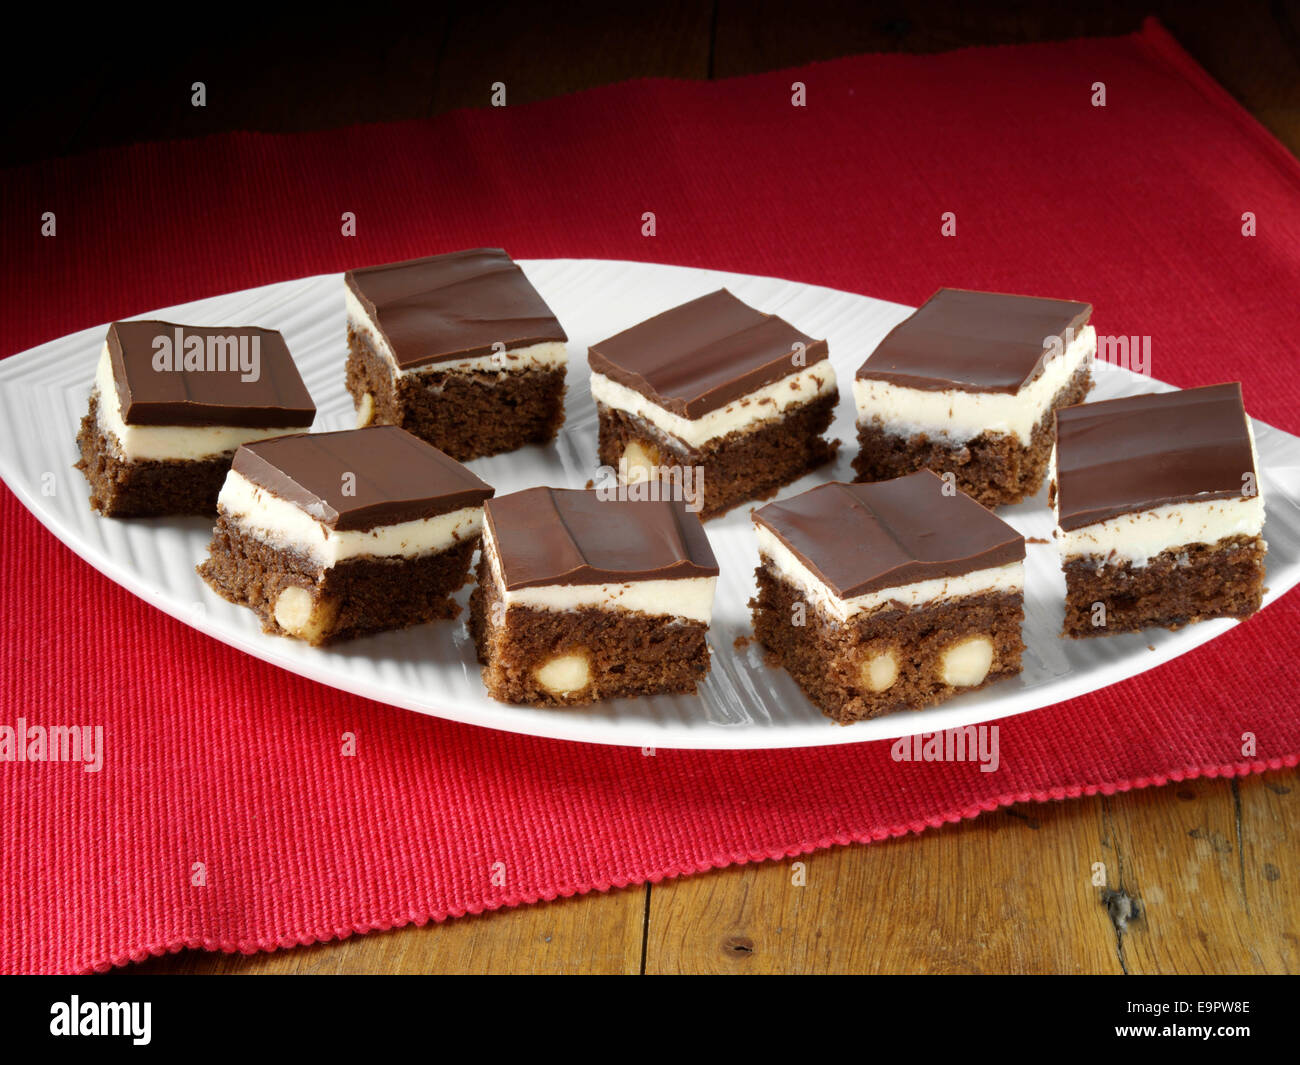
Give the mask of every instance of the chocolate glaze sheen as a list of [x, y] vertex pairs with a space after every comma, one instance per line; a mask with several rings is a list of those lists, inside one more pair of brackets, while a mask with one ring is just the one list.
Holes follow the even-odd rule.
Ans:
[[596, 491], [536, 487], [491, 500], [485, 507], [485, 521], [491, 532], [507, 591], [537, 586], [618, 583], [648, 580], [713, 577], [720, 571], [699, 518], [678, 501], [603, 500]]
[[[435, 516], [482, 504], [495, 490], [437, 448], [395, 426], [374, 426], [339, 432], [289, 435], [240, 446], [231, 468], [266, 491], [298, 507], [323, 524], [339, 531], [362, 530]], [[353, 474], [354, 494], [344, 494], [345, 474]]]
[[1258, 491], [1258, 477], [1239, 382], [1165, 393], [1134, 396], [1064, 408], [1056, 411], [1057, 504], [1060, 528], [1072, 530], [1123, 515], [1170, 504], [1242, 498], [1247, 474], [1253, 474]]
[[[126, 425], [179, 426], [230, 426], [252, 428], [307, 428], [313, 423], [316, 409], [279, 331], [248, 326], [203, 327], [153, 320], [112, 322], [106, 338], [115, 383]], [[205, 340], [215, 337], [258, 339], [258, 379], [245, 381], [232, 369], [192, 371], [154, 368], [155, 342], [161, 335], [173, 340], [179, 328], [183, 338], [198, 336]]]
[[929, 470], [874, 484], [830, 482], [783, 501], [768, 504], [753, 513], [753, 520], [765, 526], [839, 597], [844, 599], [925, 580], [957, 576], [1022, 560], [1025, 556], [1024, 536], [965, 494], [944, 495], [944, 480]]
[[858, 379], [879, 380], [905, 387], [922, 390], [1014, 393], [1040, 373], [1052, 346], [1045, 346], [1049, 338], [1067, 339], [1087, 324], [1093, 310], [1089, 303], [945, 288], [941, 288], [920, 308], [891, 331], [857, 372]]
[[347, 271], [345, 281], [389, 345], [401, 369], [432, 365], [445, 361], [491, 354], [498, 343], [510, 350], [546, 342], [567, 342], [566, 332], [517, 264], [501, 249], [481, 248]]
[[[814, 340], [777, 316], [761, 313], [723, 289], [664, 312], [589, 348], [588, 359], [591, 369], [635, 391], [682, 418], [694, 419], [829, 357], [826, 340]], [[798, 344], [805, 348], [802, 365], [792, 358]]]

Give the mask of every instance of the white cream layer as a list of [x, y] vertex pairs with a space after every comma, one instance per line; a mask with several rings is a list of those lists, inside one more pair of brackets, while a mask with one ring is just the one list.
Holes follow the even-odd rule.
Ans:
[[[1163, 552], [1197, 543], [1214, 544], [1225, 538], [1239, 536], [1255, 537], [1262, 533], [1265, 519], [1265, 505], [1258, 473], [1259, 468], [1252, 427], [1248, 422], [1257, 492], [1256, 496], [1170, 504], [1109, 519], [1069, 531], [1060, 529], [1058, 499], [1053, 504], [1057, 525], [1054, 536], [1063, 561], [1082, 556], [1100, 556], [1108, 562], [1141, 568]], [[1054, 447], [1049, 458], [1049, 478], [1054, 483], [1057, 477], [1056, 452]]]
[[94, 390], [98, 397], [97, 418], [99, 426], [113, 443], [119, 456], [127, 461], [168, 460], [199, 460], [232, 454], [240, 444], [282, 435], [308, 431], [308, 427], [255, 428], [231, 426], [133, 426], [124, 422], [108, 347], [105, 342], [97, 368]]
[[829, 360], [822, 360], [813, 365], [740, 397], [695, 419], [689, 419], [669, 411], [641, 394], [601, 374], [592, 372], [590, 385], [593, 398], [605, 406], [622, 411], [648, 422], [691, 447], [698, 447], [730, 433], [779, 417], [792, 407], [806, 403], [836, 390], [836, 376]]
[[1049, 410], [1053, 398], [1080, 368], [1090, 364], [1097, 352], [1095, 327], [1087, 324], [1061, 352], [1047, 359], [1040, 375], [1014, 394], [956, 390], [926, 391], [877, 380], [855, 378], [853, 386], [859, 424], [868, 424], [878, 417], [886, 431], [899, 436], [925, 435], [961, 444], [986, 432], [1014, 435], [1024, 447], [1030, 444], [1033, 429]]
[[621, 583], [550, 585], [512, 590], [506, 589], [490, 528], [485, 527], [482, 544], [498, 594], [506, 607], [517, 605], [529, 608], [562, 612], [587, 608], [634, 611], [654, 616], [669, 617], [710, 624], [716, 577], [700, 577], [646, 580]]
[[327, 569], [346, 559], [365, 556], [410, 558], [432, 552], [442, 551], [477, 535], [482, 528], [483, 510], [481, 506], [468, 507], [433, 517], [380, 526], [369, 530], [335, 530], [316, 520], [300, 508], [269, 492], [233, 470], [227, 475], [218, 499], [218, 510], [244, 532], [275, 547], [304, 552]]
[[395, 377], [413, 374], [440, 372], [516, 372], [538, 369], [552, 370], [565, 368], [567, 364], [567, 345], [561, 341], [549, 341], [491, 354], [447, 361], [405, 369], [399, 367], [396, 357], [387, 340], [374, 325], [371, 319], [351, 288], [344, 285], [349, 325], [358, 334], [364, 336], [371, 346], [386, 359]]
[[891, 603], [911, 608], [946, 600], [991, 592], [1003, 594], [1024, 593], [1024, 567], [1021, 561], [943, 578], [935, 578], [879, 590], [848, 598], [839, 597], [818, 577], [767, 527], [755, 523], [760, 559], [774, 568], [781, 577], [799, 589], [816, 608], [842, 622]]

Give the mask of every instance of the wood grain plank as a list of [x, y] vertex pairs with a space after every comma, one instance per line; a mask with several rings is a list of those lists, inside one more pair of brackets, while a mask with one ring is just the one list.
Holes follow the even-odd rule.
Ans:
[[1300, 973], [1300, 768], [1291, 771], [1246, 778], [1238, 783], [1242, 873], [1246, 903], [1252, 922], [1261, 931], [1260, 960], [1271, 972]]
[[1290, 823], [1300, 811], [1293, 772], [1240, 781], [1205, 779], [1186, 782], [1158, 791], [1137, 791], [1105, 799], [1109, 887], [1117, 893], [1110, 904], [1125, 970], [1131, 973], [1279, 973], [1295, 969], [1300, 910], [1296, 896], [1297, 846]]
[[1111, 924], [1090, 875], [1097, 858], [1101, 831], [1101, 804], [1095, 799], [1076, 802], [1027, 805], [905, 839], [830, 850], [799, 859], [808, 867], [806, 887], [792, 884], [792, 861], [742, 867], [657, 885], [652, 893], [646, 959], [647, 973], [992, 973], [1119, 972]]
[[[1295, 4], [1250, 0], [1227, 5], [1206, 0], [1098, 0], [1085, 9], [996, 0], [978, 5], [946, 0], [919, 5], [886, 0], [805, 0], [796, 6], [770, 0], [675, 0], [640, 9], [583, 0], [562, 11], [517, 0], [481, 5], [430, 2], [405, 5], [389, 18], [304, 19], [300, 11], [258, 7], [255, 33], [233, 8], [181, 42], [170, 24], [123, 25], [118, 13], [81, 12], [75, 33], [62, 34], [34, 71], [21, 64], [8, 72], [10, 97], [23, 102], [9, 114], [9, 134], [0, 146], [0, 166], [119, 144], [198, 136], [238, 129], [285, 132], [418, 117], [460, 107], [486, 107], [493, 80], [507, 82], [509, 103], [521, 103], [639, 76], [722, 77], [752, 73], [864, 52], [933, 52], [974, 45], [1021, 43], [1133, 32], [1147, 13], [1155, 13], [1196, 59], [1290, 149], [1300, 155], [1300, 9]], [[12, 38], [41, 41], [50, 35], [45, 11], [35, 8], [16, 12]], [[210, 87], [207, 108], [191, 107], [189, 86], [200, 79]]]
[[[290, 132], [427, 116], [436, 78], [436, 61], [451, 15], [434, 3], [396, 32], [389, 21], [304, 15], [301, 10], [265, 6], [257, 12], [255, 33], [234, 11], [222, 11], [199, 33], [186, 33], [181, 44], [171, 26], [145, 24], [124, 32], [120, 12], [86, 13], [77, 33], [62, 36], [48, 63], [41, 63], [32, 107], [15, 108], [9, 134], [0, 145], [0, 163], [7, 164], [127, 143], [188, 138], [235, 130]], [[201, 81], [207, 87], [206, 107], [194, 107], [190, 87]], [[49, 35], [48, 26], [40, 26], [33, 38]]]
[[285, 975], [381, 973], [410, 974], [637, 974], [641, 967], [647, 888], [635, 887], [451, 920], [443, 923], [354, 937], [341, 941], [253, 955], [185, 951], [124, 968], [123, 972], [149, 974], [246, 974]]

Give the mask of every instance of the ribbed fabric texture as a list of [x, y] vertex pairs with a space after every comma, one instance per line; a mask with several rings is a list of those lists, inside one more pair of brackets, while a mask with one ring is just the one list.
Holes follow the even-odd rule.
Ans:
[[[482, 244], [503, 245], [515, 256], [644, 259], [787, 277], [918, 304], [940, 284], [1091, 299], [1099, 333], [1151, 336], [1153, 374], [1182, 386], [1241, 379], [1254, 416], [1299, 431], [1295, 294], [1300, 291], [1300, 166], [1152, 23], [1129, 37], [921, 56], [865, 56], [723, 82], [638, 81], [524, 107], [450, 114], [432, 120], [293, 136], [242, 134], [104, 152], [8, 172], [3, 210], [4, 346], [10, 352], [113, 318], [281, 279]], [[0, 969], [50, 971], [101, 969], [185, 945], [252, 952], [918, 831], [1013, 802], [1067, 797], [1296, 764], [1300, 738], [1295, 678], [1296, 596], [1177, 662], [1090, 696], [1001, 722], [1001, 769], [983, 774], [975, 764], [893, 763], [888, 742], [782, 752], [656, 752], [565, 744], [456, 725], [353, 698], [253, 660], [175, 622], [101, 577], [45, 532], [5, 489], [0, 501], [5, 591], [0, 617], [1, 724], [103, 724], [106, 765], [96, 774], [69, 765], [0, 763]], [[43, 211], [57, 213], [57, 238], [39, 235]], [[357, 213], [357, 237], [340, 235], [342, 212]], [[792, 82], [805, 82], [807, 107], [791, 106]], [[944, 211], [956, 214], [957, 236], [940, 236]], [[1107, 106], [1092, 107], [1093, 83], [1105, 82]], [[1258, 236], [1242, 236], [1243, 212], [1254, 212]], [[339, 754], [347, 732], [356, 734], [356, 757]], [[656, 214], [656, 236], [641, 236], [646, 211]], [[1242, 756], [1245, 732], [1257, 736], [1257, 755]]]

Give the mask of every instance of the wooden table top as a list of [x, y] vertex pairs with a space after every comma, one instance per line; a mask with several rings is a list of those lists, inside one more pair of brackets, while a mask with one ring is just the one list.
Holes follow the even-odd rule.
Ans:
[[[1293, 770], [1236, 780], [1205, 779], [1108, 797], [1022, 805], [921, 835], [867, 846], [838, 847], [790, 861], [743, 866], [661, 883], [246, 958], [191, 951], [126, 968], [130, 973], [811, 972], [1221, 973], [1300, 972], [1300, 774]], [[39, 94], [29, 94], [2, 151], [9, 164], [108, 145], [241, 129], [287, 131], [417, 117], [488, 103], [484, 70], [507, 69], [512, 105], [637, 76], [719, 78], [863, 52], [932, 52], [973, 44], [1013, 43], [1132, 32], [1146, 13], [1156, 13], [1190, 53], [1291, 150], [1300, 154], [1300, 8], [1291, 3], [1099, 0], [1081, 13], [1064, 4], [1037, 13], [1009, 0], [974, 5], [948, 0], [911, 14], [908, 4], [759, 0], [667, 0], [639, 13], [588, 0], [559, 28], [552, 5], [425, 5], [400, 35], [389, 20], [342, 20], [303, 40], [298, 19], [269, 12], [256, 42], [216, 35], [188, 43], [176, 58], [152, 54], [147, 80], [122, 76], [123, 65], [78, 64], [75, 44], [55, 75], [92, 103], [74, 122], [41, 106]], [[222, 92], [223, 106], [193, 110], [185, 93], [160, 104], [159, 84], [189, 84], [197, 68]]]

